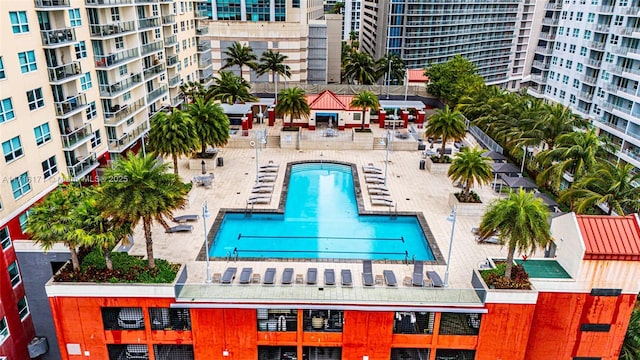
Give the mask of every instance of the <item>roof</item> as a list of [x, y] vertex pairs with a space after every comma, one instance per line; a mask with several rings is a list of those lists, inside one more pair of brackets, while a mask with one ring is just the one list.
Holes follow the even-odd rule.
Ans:
[[251, 105], [249, 104], [232, 104], [222, 103], [220, 104], [225, 114], [246, 114], [251, 111]]
[[379, 100], [380, 107], [384, 109], [417, 109], [422, 110], [427, 106], [421, 101], [413, 101], [391, 100]]
[[425, 76], [424, 73], [424, 69], [411, 69], [407, 70], [408, 75], [408, 79], [410, 83], [413, 82], [427, 82], [429, 81], [429, 77]]
[[507, 174], [516, 174], [520, 172], [520, 168], [514, 164], [512, 163], [503, 163], [497, 162], [495, 163], [491, 163], [492, 170], [494, 173]]
[[502, 162], [507, 160], [507, 157], [501, 153], [494, 151], [488, 151], [482, 154], [483, 156], [491, 158], [494, 162]]
[[637, 213], [623, 217], [617, 216], [596, 216], [578, 215], [576, 216], [578, 224], [586, 249], [584, 257], [585, 260], [631, 260], [636, 261], [640, 260], [640, 223]]
[[310, 94], [306, 95], [307, 101], [311, 110], [333, 110], [356, 111], [361, 111], [361, 108], [357, 107], [351, 107], [350, 104], [354, 96], [355, 95], [338, 95], [328, 90], [326, 90], [318, 94]]
[[537, 189], [537, 184], [530, 179], [525, 177], [519, 176], [514, 177], [506, 176], [502, 175], [501, 178], [505, 183], [509, 187], [513, 189], [523, 188], [524, 190]]

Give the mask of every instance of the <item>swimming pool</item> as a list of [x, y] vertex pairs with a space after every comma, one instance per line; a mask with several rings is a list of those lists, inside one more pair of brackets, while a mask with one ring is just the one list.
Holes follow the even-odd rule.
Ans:
[[433, 255], [416, 216], [398, 216], [392, 219], [389, 215], [359, 215], [351, 167], [337, 164], [306, 163], [292, 165], [290, 175], [284, 213], [254, 213], [249, 216], [242, 213], [226, 213], [210, 248], [210, 257], [264, 258], [312, 258], [395, 260], [434, 260]]

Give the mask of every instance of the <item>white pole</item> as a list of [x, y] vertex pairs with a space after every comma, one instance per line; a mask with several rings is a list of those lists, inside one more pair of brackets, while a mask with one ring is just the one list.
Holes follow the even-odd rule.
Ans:
[[387, 81], [387, 94], [386, 99], [389, 99], [389, 88], [391, 80], [391, 73], [390, 75], [392, 61], [390, 59], [388, 63]]
[[204, 201], [203, 206], [203, 221], [204, 233], [206, 264], [206, 283], [211, 283], [212, 281], [210, 270], [209, 251], [209, 247], [207, 235], [207, 229], [206, 220], [210, 215], [208, 211], [207, 203], [208, 202]]
[[389, 153], [389, 149], [390, 135], [388, 130], [387, 129], [386, 144], [386, 152], [385, 169], [384, 182], [385, 188], [387, 185], [387, 179], [388, 169], [388, 165], [389, 159], [388, 161]]
[[141, 147], [142, 145], [143, 158], [146, 157], [145, 140], [146, 134], [144, 134], [141, 139], [142, 142]]
[[444, 283], [444, 287], [448, 287], [449, 285], [449, 274], [451, 259], [452, 249], [454, 237], [455, 228], [457, 217], [456, 207], [454, 206], [451, 213], [447, 219], [448, 220], [452, 221], [452, 226], [451, 235], [448, 253], [447, 262], [445, 273]]
[[408, 73], [408, 68], [406, 68], [405, 71], [405, 92], [404, 99], [405, 103], [407, 101], [408, 93], [408, 86], [409, 82]]
[[[277, 86], [279, 78], [278, 77], [277, 78], [278, 74], [277, 72], [274, 72], [274, 76], [275, 92], [275, 102], [273, 103], [277, 104], [277, 97], [278, 95]], [[262, 111], [262, 108], [261, 109]]]
[[256, 130], [254, 130], [255, 134], [255, 143], [254, 141], [256, 163], [256, 185], [259, 181], [259, 172], [258, 145], [258, 131]]
[[527, 147], [525, 146], [523, 146], [523, 157], [522, 161], [520, 175], [518, 176], [522, 177], [523, 175], [524, 168], [525, 164], [525, 160], [527, 152]]

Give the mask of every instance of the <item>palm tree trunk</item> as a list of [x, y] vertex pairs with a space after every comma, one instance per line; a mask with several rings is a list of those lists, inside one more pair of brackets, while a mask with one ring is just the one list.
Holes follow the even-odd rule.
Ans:
[[74, 272], [76, 272], [80, 271], [80, 263], [76, 248], [75, 246], [69, 246], [69, 250], [70, 250], [72, 264]]
[[169, 230], [170, 226], [167, 223], [162, 217], [159, 217], [155, 219], [162, 225], [165, 230]]
[[172, 157], [173, 161], [174, 173], [175, 175], [179, 175], [178, 172], [178, 159], [177, 154], [173, 154]]
[[239, 65], [240, 71], [240, 78], [243, 79], [243, 66], [241, 65]]
[[364, 130], [365, 126], [365, 120], [366, 110], [367, 109], [363, 110], [362, 116], [361, 129]]
[[201, 149], [201, 154], [203, 158], [204, 158], [204, 157], [206, 150], [206, 145], [204, 139], [200, 139], [201, 141], [202, 146]]
[[440, 159], [444, 160], [446, 145], [447, 140], [443, 135], [442, 139], [442, 143], [441, 150]]
[[105, 255], [106, 266], [109, 271], [113, 270], [113, 265], [111, 257], [111, 253], [110, 249], [105, 249]]
[[153, 246], [151, 230], [151, 219], [147, 218], [143, 218], [143, 226], [146, 244], [146, 249], [148, 260], [148, 266], [151, 270], [155, 268], [155, 262], [153, 252]]
[[509, 280], [511, 279], [511, 275], [515, 251], [515, 247], [510, 247], [509, 249], [507, 258], [504, 278]]
[[277, 89], [278, 81], [279, 79], [277, 78], [278, 74], [278, 73], [274, 71], [273, 75], [274, 79], [274, 83], [275, 87], [274, 86], [275, 98], [275, 103], [277, 106], [277, 101], [278, 93]]

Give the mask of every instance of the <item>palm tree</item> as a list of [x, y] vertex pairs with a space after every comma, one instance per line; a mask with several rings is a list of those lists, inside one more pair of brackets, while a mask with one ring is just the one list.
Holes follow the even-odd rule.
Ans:
[[608, 215], [615, 211], [617, 214], [622, 215], [628, 213], [634, 213], [640, 211], [640, 188], [631, 184], [636, 183], [640, 183], [640, 173], [633, 173], [634, 166], [630, 164], [621, 164], [615, 165], [608, 162], [601, 162], [596, 165], [594, 172], [589, 173], [582, 177], [569, 189], [562, 193], [559, 199], [560, 202], [571, 200], [575, 206], [574, 210], [578, 213], [584, 213], [595, 206], [601, 204], [606, 204], [608, 208]]
[[229, 136], [229, 127], [230, 123], [229, 119], [219, 104], [213, 102], [212, 100], [206, 101], [201, 97], [197, 97], [193, 103], [188, 105], [187, 110], [193, 120], [196, 133], [200, 143], [202, 157], [205, 154], [207, 146], [219, 147], [224, 145], [228, 142]]
[[522, 119], [523, 123], [521, 127], [524, 131], [524, 136], [543, 143], [543, 151], [545, 148], [554, 148], [556, 140], [560, 135], [572, 132], [576, 129], [584, 129], [589, 122], [578, 115], [573, 113], [570, 108], [557, 103], [551, 104], [543, 104], [541, 99], [532, 100], [538, 105], [536, 111], [532, 111], [529, 116]]
[[43, 201], [31, 208], [27, 224], [26, 230], [32, 240], [46, 251], [51, 250], [56, 243], [62, 243], [69, 248], [73, 269], [75, 271], [80, 271], [80, 263], [77, 252], [79, 247], [86, 244], [76, 237], [72, 235], [77, 225], [75, 210], [85, 196], [86, 191], [76, 183], [67, 183], [59, 186], [45, 197]]
[[280, 97], [280, 102], [277, 103], [276, 108], [276, 112], [284, 116], [289, 115], [291, 120], [291, 126], [293, 126], [294, 118], [299, 119], [303, 116], [310, 116], [310, 108], [306, 100], [305, 91], [298, 87], [281, 90]]
[[104, 205], [106, 216], [114, 218], [119, 224], [130, 223], [133, 228], [142, 220], [149, 268], [155, 268], [151, 227], [153, 221], [159, 222], [163, 227], [168, 228], [165, 218], [171, 217], [173, 211], [184, 207], [187, 201], [187, 196], [190, 186], [181, 182], [179, 176], [167, 172], [168, 164], [159, 162], [153, 157], [141, 157], [130, 153], [127, 158], [116, 161], [114, 167], [106, 170], [104, 176], [111, 179], [122, 179], [126, 181], [113, 181], [102, 183], [102, 190], [99, 202]]
[[435, 114], [430, 117], [425, 129], [425, 136], [427, 137], [442, 138], [442, 146], [440, 156], [440, 161], [443, 161], [447, 142], [449, 140], [459, 141], [466, 136], [466, 126], [463, 115], [459, 111], [450, 109], [447, 104], [444, 109], [438, 109]]
[[373, 92], [369, 91], [362, 91], [357, 94], [351, 101], [350, 106], [364, 109], [362, 110], [361, 129], [365, 129], [365, 115], [368, 110], [378, 110], [379, 106], [378, 98]]
[[625, 337], [620, 353], [619, 360], [638, 360], [640, 352], [640, 308], [636, 308], [632, 313], [629, 322]]
[[194, 122], [191, 117], [187, 112], [174, 108], [170, 115], [164, 112], [159, 112], [150, 120], [151, 126], [148, 139], [150, 149], [160, 156], [171, 156], [173, 160], [174, 172], [178, 176], [178, 156], [190, 154], [199, 147], [198, 138]]
[[369, 85], [374, 84], [377, 80], [376, 71], [377, 67], [372, 57], [366, 53], [358, 51], [353, 51], [347, 55], [346, 62], [344, 69], [344, 76], [350, 83], [354, 82], [360, 85]]
[[256, 100], [256, 97], [250, 93], [251, 84], [241, 77], [235, 75], [230, 71], [219, 71], [219, 77], [214, 78], [214, 84], [207, 93], [204, 98], [205, 101], [212, 99], [220, 101], [227, 104], [243, 103]]
[[524, 252], [532, 252], [541, 247], [545, 247], [551, 240], [550, 227], [548, 223], [549, 211], [545, 204], [533, 194], [521, 190], [513, 192], [505, 199], [499, 199], [490, 204], [482, 219], [478, 232], [479, 239], [485, 239], [491, 236], [495, 231], [499, 232], [502, 243], [507, 245], [508, 253], [504, 278], [511, 279], [511, 273], [515, 251]]
[[196, 97], [201, 96], [206, 92], [202, 84], [198, 82], [190, 81], [180, 85], [180, 92], [185, 95], [185, 101], [188, 103], [193, 101]]
[[283, 55], [279, 52], [273, 52], [272, 50], [268, 50], [262, 54], [260, 59], [260, 63], [258, 66], [258, 75], [262, 75], [270, 71], [272, 72], [275, 89], [275, 101], [277, 104], [277, 95], [278, 93], [277, 86], [279, 78], [278, 74], [288, 78], [292, 75], [291, 74], [289, 65], [284, 64], [284, 63], [288, 57], [285, 55]]
[[224, 59], [225, 63], [221, 69], [225, 69], [233, 66], [238, 65], [240, 69], [240, 78], [243, 78], [243, 68], [245, 65], [254, 70], [257, 69], [257, 64], [256, 62], [257, 58], [253, 51], [251, 47], [247, 45], [242, 45], [241, 43], [236, 41], [230, 46], [227, 49], [224, 53], [227, 57]]
[[386, 77], [387, 80], [391, 85], [395, 79], [395, 84], [402, 84], [404, 80], [405, 74], [405, 68], [404, 61], [397, 53], [389, 52], [383, 57], [379, 59], [376, 63], [377, 68], [376, 72], [376, 78], [381, 78]]
[[463, 199], [470, 202], [470, 192], [474, 184], [484, 185], [490, 183], [493, 177], [490, 163], [491, 158], [483, 156], [484, 150], [476, 147], [472, 149], [464, 148], [456, 154], [448, 171], [448, 175], [452, 181], [458, 181], [463, 184]]

